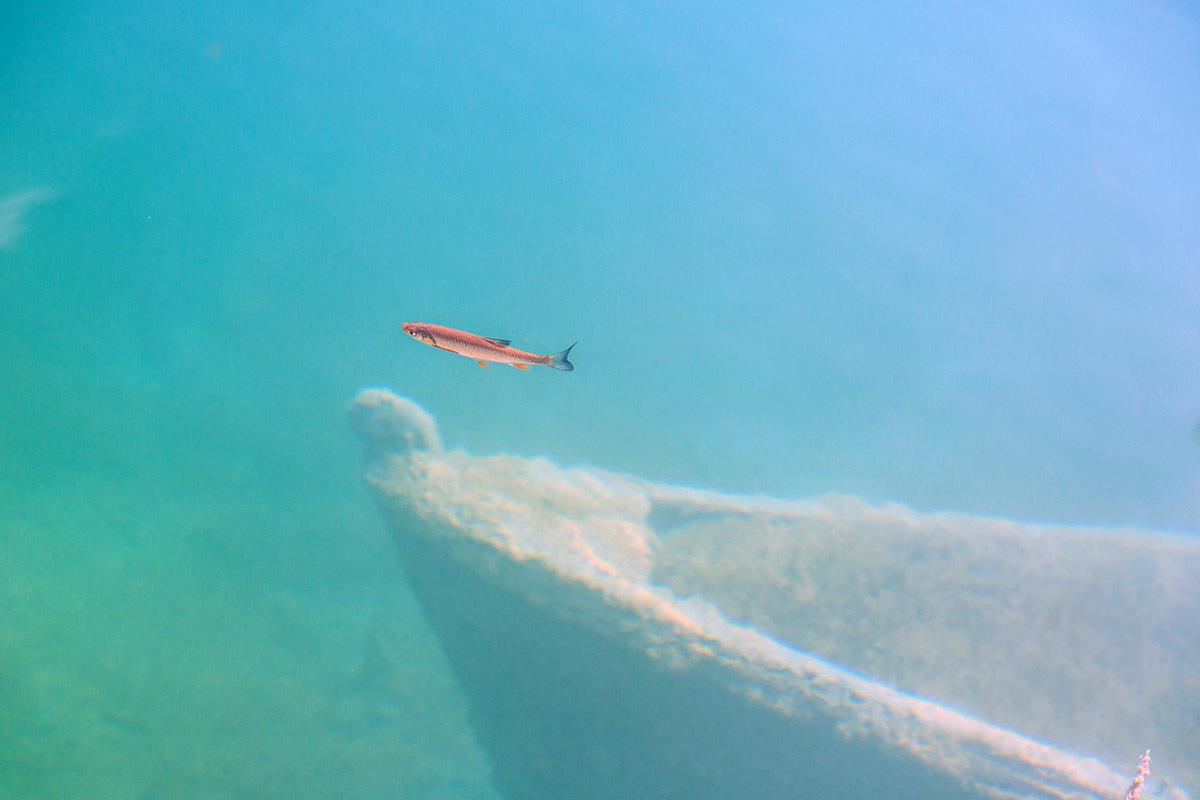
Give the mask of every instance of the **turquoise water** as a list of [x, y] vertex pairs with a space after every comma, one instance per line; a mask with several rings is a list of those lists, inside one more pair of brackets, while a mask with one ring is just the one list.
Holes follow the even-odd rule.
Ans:
[[[7, 5], [0, 14], [0, 536], [0, 797], [488, 797], [492, 790], [464, 708], [365, 490], [342, 408], [360, 386], [391, 385], [436, 413], [447, 443], [477, 452], [541, 453], [667, 481], [794, 497], [829, 491], [1014, 518], [1200, 531], [1200, 224], [1200, 21], [1187, 3], [838, 5], [474, 4], [447, 11], [382, 4], [201, 6], [134, 2]], [[443, 323], [552, 353], [576, 341], [574, 373], [490, 368], [414, 343], [399, 330], [407, 319]]]

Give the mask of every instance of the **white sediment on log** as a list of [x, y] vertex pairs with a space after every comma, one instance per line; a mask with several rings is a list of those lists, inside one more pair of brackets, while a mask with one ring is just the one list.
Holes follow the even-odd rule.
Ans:
[[[1084, 577], [1150, 557], [1157, 569], [1139, 578], [1136, 595], [1193, 604], [1186, 586], [1200, 585], [1200, 548], [1188, 539], [1160, 534], [1028, 525], [956, 514], [923, 515], [900, 506], [872, 507], [850, 497], [791, 502], [667, 486], [591, 468], [563, 468], [545, 459], [443, 452], [433, 419], [420, 406], [383, 390], [364, 390], [349, 407], [352, 424], [368, 451], [367, 479], [393, 527], [430, 540], [472, 571], [547, 607], [547, 612], [631, 642], [675, 669], [698, 669], [777, 714], [830, 717], [845, 736], [871, 736], [955, 777], [975, 792], [999, 798], [1121, 798], [1129, 778], [1098, 760], [1038, 741], [1048, 736], [1076, 750], [1095, 753], [1083, 710], [1070, 706], [1077, 718], [1055, 724], [1051, 680], [1045, 697], [1021, 681], [1004, 679], [1004, 664], [979, 667], [954, 648], [982, 649], [986, 660], [1006, 646], [1016, 652], [1012, 663], [1028, 671], [1105, 654], [1022, 652], [1061, 638], [1058, 619], [1081, 620], [1072, 629], [1091, 631], [1108, 619]], [[1122, 670], [1100, 662], [1063, 675], [1090, 684], [1073, 688], [1096, 704], [1107, 704]], [[1147, 637], [1115, 629], [1103, 643], [1084, 636], [1076, 646], [1137, 650]], [[945, 674], [960, 669], [963, 658], [976, 673], [978, 708], [971, 707], [970, 684]], [[1132, 728], [1151, 724], [1133, 708], [1120, 707], [1116, 720]], [[1142, 797], [1188, 798], [1184, 788], [1160, 786]], [[1033, 618], [1047, 605], [1057, 617], [1046, 624]], [[911, 663], [933, 647], [947, 657]], [[993, 721], [1008, 707], [1014, 715], [1006, 727]], [[1170, 743], [1154, 741], [1161, 760]]]

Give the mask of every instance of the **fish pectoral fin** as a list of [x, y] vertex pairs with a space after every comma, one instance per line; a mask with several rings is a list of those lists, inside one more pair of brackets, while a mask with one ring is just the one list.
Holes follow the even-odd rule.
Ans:
[[528, 365], [519, 363], [514, 363], [510, 365], [517, 369], [524, 370], [528, 370]]
[[506, 339], [486, 337], [482, 337], [491, 343], [497, 346], [503, 347], [507, 347], [511, 345], [511, 340]]
[[482, 359], [475, 359], [478, 364], [482, 367], [486, 368], [489, 366], [488, 362]]

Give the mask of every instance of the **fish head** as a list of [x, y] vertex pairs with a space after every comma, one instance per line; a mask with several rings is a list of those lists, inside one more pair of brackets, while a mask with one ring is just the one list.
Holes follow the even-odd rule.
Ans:
[[401, 325], [402, 330], [409, 335], [418, 340], [431, 345], [435, 343], [432, 334], [428, 331], [428, 327], [425, 323], [417, 322], [406, 322]]

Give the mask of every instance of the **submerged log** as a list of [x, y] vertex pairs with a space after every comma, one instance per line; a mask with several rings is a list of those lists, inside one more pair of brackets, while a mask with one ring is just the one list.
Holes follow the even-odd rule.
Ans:
[[497, 788], [511, 800], [641, 798], [887, 797], [892, 798], [1121, 798], [1130, 778], [1111, 768], [1152, 745], [1161, 769], [1141, 796], [1186, 799], [1200, 775], [1200, 671], [1200, 548], [1194, 539], [1142, 531], [1035, 525], [957, 514], [920, 514], [898, 505], [875, 507], [845, 496], [790, 502], [662, 485], [593, 468], [563, 468], [545, 459], [443, 450], [433, 418], [413, 402], [381, 389], [362, 391], [349, 406], [350, 423], [365, 445], [367, 482], [397, 542], [405, 569], [470, 704], [471, 725], [491, 758]]

